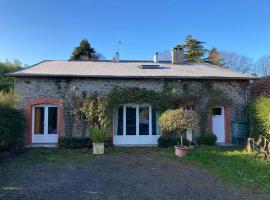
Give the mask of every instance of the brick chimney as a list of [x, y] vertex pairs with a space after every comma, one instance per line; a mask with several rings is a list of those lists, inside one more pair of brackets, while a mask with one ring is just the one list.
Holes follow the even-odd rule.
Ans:
[[172, 51], [172, 64], [180, 64], [184, 63], [184, 55], [183, 48], [179, 46], [177, 46], [173, 48]]

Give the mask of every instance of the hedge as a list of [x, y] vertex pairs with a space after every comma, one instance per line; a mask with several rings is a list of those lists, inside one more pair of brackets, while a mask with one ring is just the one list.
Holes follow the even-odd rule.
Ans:
[[[79, 148], [88, 148], [92, 147], [92, 142], [90, 138], [88, 137], [80, 137], [64, 136], [66, 137], [61, 137], [58, 139], [58, 143], [59, 147], [66, 148], [74, 149]], [[112, 145], [112, 141], [109, 137], [108, 139], [106, 139], [104, 143], [105, 143], [105, 147], [111, 147]]]
[[[167, 148], [172, 147], [178, 144], [179, 142], [180, 144], [180, 138], [175, 136], [160, 136], [158, 140], [158, 146], [161, 148]], [[183, 139], [183, 145], [185, 146], [189, 146], [189, 141], [185, 139]]]
[[206, 145], [211, 146], [215, 145], [215, 144], [217, 140], [217, 136], [215, 134], [211, 133], [208, 133], [201, 135], [196, 139], [198, 140], [196, 140], [199, 145]]
[[25, 123], [25, 119], [24, 114], [20, 111], [19, 111], [14, 108], [7, 106], [1, 105], [0, 103], [0, 151], [2, 151], [9, 150], [13, 148], [17, 148], [23, 146], [24, 136]]

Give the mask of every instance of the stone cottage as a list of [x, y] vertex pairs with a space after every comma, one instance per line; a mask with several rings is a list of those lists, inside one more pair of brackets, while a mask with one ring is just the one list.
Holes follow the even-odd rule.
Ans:
[[[187, 130], [186, 138], [193, 141], [198, 135], [208, 132], [216, 133], [219, 143], [231, 143], [231, 122], [235, 120], [244, 120], [246, 116], [246, 107], [249, 96], [248, 88], [251, 80], [257, 78], [251, 75], [235, 72], [225, 68], [205, 63], [184, 63], [181, 49], [172, 49], [172, 62], [159, 62], [156, 54], [153, 61], [121, 61], [117, 59], [113, 61], [54, 61], [46, 60], [17, 72], [10, 74], [15, 80], [15, 90], [19, 95], [18, 108], [24, 110], [27, 118], [26, 143], [30, 145], [43, 143], [48, 144], [56, 144], [61, 136], [81, 136], [83, 130], [75, 121], [71, 107], [66, 105], [63, 101], [68, 88], [74, 87], [82, 94], [86, 92], [101, 95], [109, 94], [115, 88], [143, 88], [150, 91], [163, 92], [171, 91], [175, 96], [174, 101], [175, 106], [196, 111], [200, 117], [200, 122], [191, 130]], [[159, 111], [154, 108], [151, 101], [140, 104], [136, 102], [128, 102], [113, 108], [114, 112], [112, 117], [111, 132], [111, 137], [114, 145], [156, 145], [162, 131], [159, 127], [158, 122]]]

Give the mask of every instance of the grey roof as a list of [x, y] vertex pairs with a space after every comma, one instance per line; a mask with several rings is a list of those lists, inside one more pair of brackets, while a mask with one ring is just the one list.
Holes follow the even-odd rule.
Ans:
[[157, 65], [157, 63], [142, 61], [124, 61], [116, 63], [109, 61], [99, 61], [95, 62], [91, 61], [54, 61], [46, 60], [39, 63], [19, 71], [9, 74], [9, 76], [16, 77], [91, 77], [114, 78], [168, 78], [191, 79], [256, 79], [257, 77], [249, 74], [245, 74], [237, 72], [224, 68], [219, 67], [214, 65], [204, 63], [200, 64], [196, 63], [174, 64], [164, 62], [158, 63], [159, 68], [155, 69], [144, 69], [139, 66], [146, 65]]

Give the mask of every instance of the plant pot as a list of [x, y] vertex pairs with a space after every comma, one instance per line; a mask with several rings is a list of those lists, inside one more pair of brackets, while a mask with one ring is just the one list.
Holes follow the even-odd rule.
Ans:
[[187, 155], [188, 151], [188, 147], [175, 146], [175, 155], [179, 157], [183, 157]]
[[95, 155], [99, 155], [104, 154], [104, 143], [93, 143], [93, 154]]

